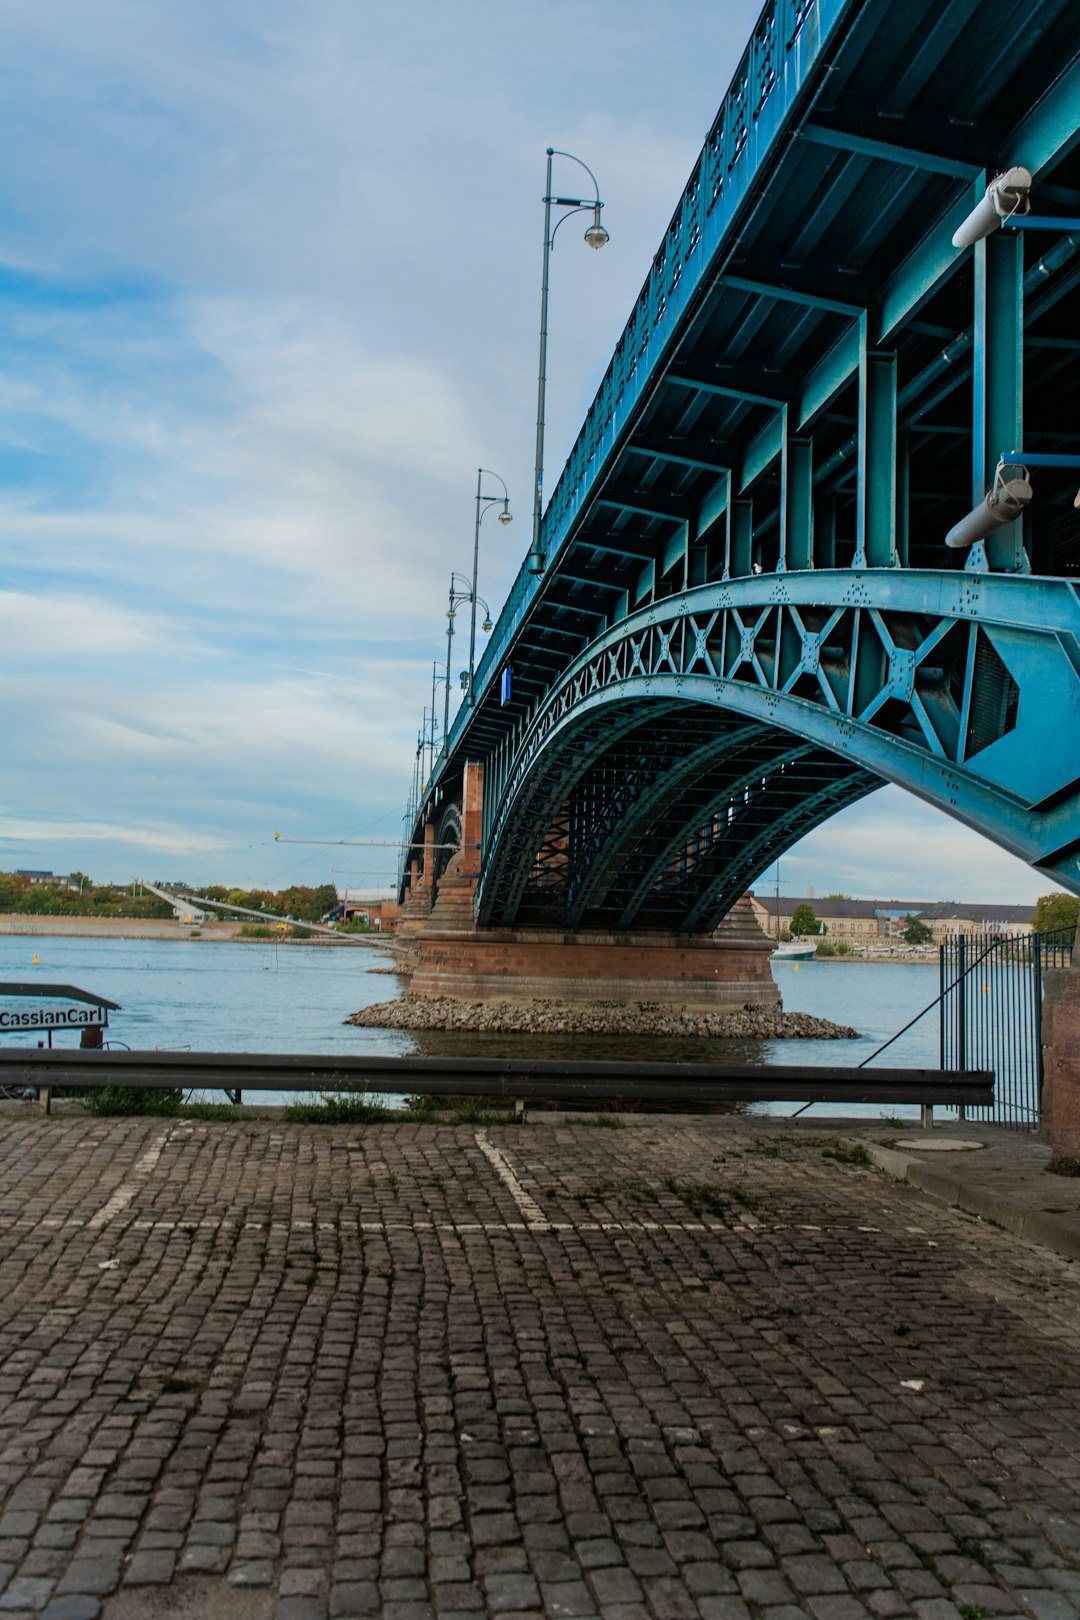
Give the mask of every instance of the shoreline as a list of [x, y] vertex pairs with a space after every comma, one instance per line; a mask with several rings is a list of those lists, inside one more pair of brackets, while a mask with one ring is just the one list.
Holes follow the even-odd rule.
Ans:
[[[180, 923], [169, 919], [104, 918], [56, 916], [38, 914], [0, 913], [0, 936], [27, 937], [119, 938], [241, 943], [247, 944], [328, 945], [362, 944], [393, 954], [404, 947], [404, 942], [398, 942], [393, 931], [344, 936], [339, 941], [324, 935], [301, 939], [284, 938], [262, 939], [242, 936], [243, 921], [216, 920], [201, 925]], [[901, 950], [894, 947], [883, 951], [852, 949], [847, 953], [824, 957], [815, 957], [787, 965], [803, 967], [813, 964], [845, 963], [863, 965], [937, 965], [938, 947]], [[411, 969], [404, 965], [379, 970], [409, 977]]]
[[[356, 944], [385, 946], [382, 934], [342, 935], [339, 940], [323, 934], [297, 939], [285, 936], [269, 938], [243, 936], [242, 929], [256, 921], [215, 921], [205, 924], [187, 924], [168, 919], [71, 917], [22, 914], [0, 914], [0, 936], [32, 938], [105, 938], [179, 941], [196, 940], [209, 943], [239, 943], [255, 945], [326, 945], [334, 948]], [[299, 929], [308, 925], [297, 923]]]

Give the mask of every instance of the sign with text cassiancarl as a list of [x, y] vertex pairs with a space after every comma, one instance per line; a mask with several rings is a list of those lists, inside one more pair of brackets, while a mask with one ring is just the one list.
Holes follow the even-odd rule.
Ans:
[[20, 1031], [74, 1029], [108, 1026], [108, 1012], [106, 1006], [95, 1004], [54, 1004], [24, 1005], [20, 1007], [0, 1007], [0, 1031]]

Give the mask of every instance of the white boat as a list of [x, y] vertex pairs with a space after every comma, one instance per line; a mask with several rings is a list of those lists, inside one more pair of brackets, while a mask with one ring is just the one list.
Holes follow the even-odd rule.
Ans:
[[817, 939], [813, 936], [796, 939], [778, 945], [771, 954], [771, 960], [790, 961], [800, 961], [814, 958], [817, 946]]

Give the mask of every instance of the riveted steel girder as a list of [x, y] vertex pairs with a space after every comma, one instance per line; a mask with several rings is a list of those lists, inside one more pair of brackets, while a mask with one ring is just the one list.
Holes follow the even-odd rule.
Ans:
[[[621, 882], [637, 881], [619, 916], [621, 927], [668, 907], [670, 927], [703, 928], [774, 858], [818, 821], [886, 780], [907, 788], [1080, 893], [1080, 597], [1070, 582], [1002, 575], [938, 575], [928, 571], [838, 570], [826, 574], [765, 577], [700, 587], [630, 616], [591, 644], [553, 687], [520, 737], [486, 841], [485, 869], [478, 900], [479, 920], [512, 920], [529, 886], [529, 863], [542, 846], [556, 801], [568, 816], [575, 783], [564, 754], [584, 723], [590, 728], [589, 769], [601, 760], [621, 710], [642, 751], [656, 747], [655, 768], [625, 806], [624, 826], [610, 824], [591, 848], [601, 875], [587, 880], [562, 858], [567, 916], [584, 919], [617, 849]], [[741, 777], [721, 770], [746, 744], [746, 731], [719, 729], [714, 741], [687, 750], [682, 783], [666, 736], [682, 704], [689, 715], [711, 706], [771, 737], [772, 757], [752, 761]], [[709, 751], [717, 768], [711, 810], [681, 793], [705, 775]], [[666, 794], [671, 815], [658, 851], [648, 795]], [[661, 907], [664, 873], [677, 871]]]

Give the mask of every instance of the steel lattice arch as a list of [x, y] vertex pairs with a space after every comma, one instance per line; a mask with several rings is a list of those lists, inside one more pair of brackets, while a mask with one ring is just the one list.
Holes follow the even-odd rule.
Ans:
[[[689, 592], [626, 620], [588, 647], [553, 687], [521, 740], [497, 751], [490, 765], [495, 803], [478, 906], [479, 921], [712, 928], [761, 870], [806, 832], [886, 780], [899, 784], [974, 826], [1062, 882], [1080, 882], [1080, 848], [1074, 835], [1080, 808], [1080, 716], [1073, 683], [1080, 664], [1080, 599], [1071, 584], [1056, 593], [1056, 623], [1046, 624], [1047, 593], [1032, 582], [895, 572], [870, 605], [863, 576], [836, 571], [827, 579], [750, 580]], [[1039, 669], [1022, 694], [1011, 668]]]
[[[806, 832], [882, 783], [898, 784], [1080, 893], [1080, 236], [1080, 10], [1065, 0], [769, 0], [699, 156], [542, 520], [543, 573], [520, 569], [454, 725], [406, 817], [411, 848], [458, 803], [467, 762], [485, 770], [476, 917], [479, 924], [707, 932], [764, 869]], [[1020, 164], [1032, 177], [1030, 218], [1018, 209], [976, 240], [952, 238], [999, 172]], [[958, 545], [964, 519], [1020, 468], [1033, 494], [1019, 519]]]

